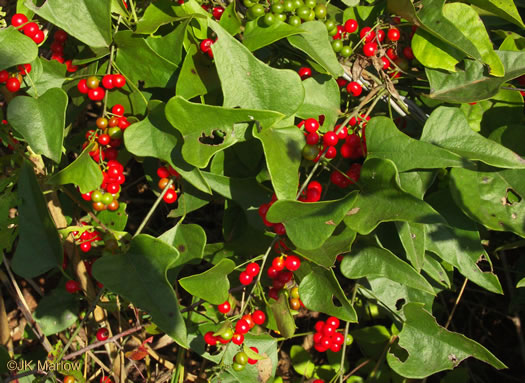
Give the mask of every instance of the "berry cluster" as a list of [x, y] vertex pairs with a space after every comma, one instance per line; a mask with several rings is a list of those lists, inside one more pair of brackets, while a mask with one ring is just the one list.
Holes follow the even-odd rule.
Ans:
[[277, 199], [277, 197], [274, 193], [273, 195], [270, 202], [266, 204], [262, 204], [258, 209], [258, 212], [263, 221], [266, 226], [272, 228], [274, 232], [278, 235], [282, 235], [281, 236], [286, 234], [286, 230], [283, 224], [281, 223], [274, 223], [270, 222], [266, 219], [266, 215], [269, 209], [272, 205]]
[[78, 243], [79, 241], [79, 247], [82, 252], [86, 253], [90, 251], [92, 247], [93, 242], [101, 240], [100, 233], [96, 230], [91, 231], [85, 230], [79, 236], [79, 231], [73, 231], [72, 233]]
[[57, 30], [52, 37], [54, 37], [53, 42], [50, 47], [52, 54], [51, 59], [59, 62], [65, 64], [68, 72], [75, 72], [78, 70], [78, 66], [72, 64], [72, 59], [65, 60], [64, 56], [64, 52], [65, 44], [67, 40], [68, 36], [66, 32], [62, 30]]
[[278, 21], [286, 22], [293, 26], [299, 26], [302, 22], [325, 19], [327, 14], [327, 8], [325, 4], [318, 4], [316, 0], [293, 0], [275, 1], [262, 4], [252, 0], [243, 0], [243, 4], [248, 8], [247, 15], [249, 20], [254, 20], [262, 17], [263, 23], [267, 26], [272, 25]]
[[44, 32], [40, 28], [38, 24], [32, 21], [30, 23], [28, 19], [24, 14], [18, 13], [13, 15], [11, 19], [11, 25], [16, 28], [25, 35], [32, 39], [37, 45], [42, 43], [45, 38]]
[[[272, 286], [268, 292], [269, 297], [276, 300], [278, 299], [280, 290], [293, 283], [293, 272], [299, 270], [301, 263], [301, 259], [294, 255], [282, 255], [272, 260], [272, 265], [268, 268], [267, 273], [268, 277], [272, 280]], [[297, 309], [303, 304], [298, 300], [299, 307], [294, 303], [292, 308]]]
[[[77, 85], [79, 92], [83, 94], [87, 94], [89, 99], [93, 101], [101, 101], [104, 99], [106, 90], [110, 90], [116, 88], [121, 88], [126, 85], [126, 80], [124, 76], [120, 74], [107, 74], [102, 77], [102, 81], [101, 82], [97, 76], [91, 76], [86, 79], [81, 79]], [[102, 83], [102, 86], [99, 84]]]
[[244, 271], [241, 272], [239, 278], [241, 284], [244, 285], [248, 285], [252, 283], [254, 277], [258, 275], [260, 271], [260, 267], [258, 263], [252, 262], [247, 265]]
[[[233, 364], [232, 367], [236, 372], [244, 370], [246, 364], [250, 364], [253, 365], [257, 363], [257, 360], [249, 358], [249, 356], [244, 351], [240, 351], [234, 356], [233, 360]], [[252, 346], [250, 350], [256, 353], [258, 353], [258, 349], [257, 348]]]
[[100, 211], [105, 210], [114, 211], [119, 208], [119, 204], [118, 199], [120, 195], [121, 184], [125, 182], [125, 177], [123, 173], [124, 170], [123, 165], [116, 160], [109, 160], [106, 165], [108, 170], [103, 171], [103, 181], [99, 189], [83, 194], [82, 197], [84, 200], [92, 202], [92, 206], [95, 211]]
[[211, 13], [216, 20], [220, 20], [225, 10], [222, 6], [218, 6], [210, 7], [210, 5], [206, 4], [201, 5], [202, 8]]
[[344, 334], [337, 332], [340, 322], [338, 318], [331, 316], [325, 322], [321, 321], [317, 322], [314, 327], [316, 331], [314, 335], [314, 347], [316, 351], [323, 352], [330, 350], [333, 352], [339, 352], [341, 348], [345, 341]]
[[0, 84], [5, 84], [7, 90], [12, 93], [16, 92], [20, 89], [23, 78], [22, 76], [25, 75], [31, 71], [31, 64], [18, 65], [17, 68], [18, 70], [11, 73], [7, 70], [0, 70]]
[[[171, 165], [167, 164], [168, 165], [159, 166], [157, 169], [157, 174], [159, 178], [158, 186], [161, 191], [165, 189], [169, 183], [172, 176], [177, 178], [181, 176]], [[178, 197], [174, 184], [172, 183], [169, 188], [164, 195], [163, 199], [166, 203], [171, 204], [177, 201]]]

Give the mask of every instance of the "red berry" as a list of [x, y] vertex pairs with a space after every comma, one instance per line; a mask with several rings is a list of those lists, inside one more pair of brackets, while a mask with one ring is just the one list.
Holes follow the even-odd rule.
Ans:
[[107, 134], [101, 134], [98, 139], [98, 143], [103, 146], [104, 146], [108, 145], [111, 139], [109, 135]]
[[258, 263], [252, 262], [246, 266], [246, 270], [245, 270], [248, 275], [254, 277], [258, 275], [260, 271], [260, 267]]
[[111, 110], [111, 113], [117, 116], [123, 116], [125, 111], [123, 106], [119, 104], [117, 104], [113, 106]]
[[249, 285], [253, 280], [253, 276], [249, 275], [244, 271], [240, 273], [239, 279], [241, 284], [244, 285]]
[[279, 296], [279, 290], [274, 288], [270, 288], [268, 293], [269, 297], [275, 300], [278, 300]]
[[332, 343], [332, 345], [330, 347], [330, 351], [331, 351], [335, 353], [340, 351], [341, 349], [341, 345], [336, 343]]
[[231, 309], [231, 306], [229, 302], [227, 301], [226, 301], [218, 306], [218, 311], [223, 314], [227, 314]]
[[352, 94], [355, 97], [357, 97], [361, 95], [362, 91], [362, 86], [357, 82], [353, 81], [349, 83], [348, 84], [346, 88], [348, 93]]
[[400, 33], [399, 29], [393, 27], [388, 30], [387, 36], [390, 41], [398, 41], [400, 38]]
[[102, 101], [104, 98], [105, 94], [105, 90], [101, 87], [98, 87], [94, 89], [89, 89], [88, 94], [88, 98], [93, 101]]
[[20, 88], [20, 82], [17, 78], [13, 77], [12, 77], [7, 80], [6, 85], [7, 90], [8, 90], [11, 92], [17, 92]]
[[9, 72], [6, 71], [8, 70], [1, 70], [0, 73], [0, 83], [4, 83], [8, 80], [9, 76]]
[[209, 331], [204, 335], [204, 339], [205, 343], [211, 346], [215, 346], [217, 343], [217, 338], [213, 335], [213, 331]]
[[175, 203], [178, 197], [176, 191], [172, 189], [168, 189], [166, 193], [164, 194], [163, 199], [167, 204]]
[[338, 140], [338, 138], [335, 132], [331, 131], [327, 131], [323, 136], [323, 142], [325, 146], [334, 146], [337, 144]]
[[301, 67], [298, 71], [298, 73], [302, 80], [304, 80], [312, 76], [312, 72], [311, 68], [307, 67]]
[[273, 225], [273, 229], [276, 234], [279, 235], [284, 235], [286, 234], [286, 230], [285, 226], [281, 223], [277, 223]]
[[59, 55], [63, 55], [64, 50], [64, 46], [62, 44], [55, 41], [51, 44], [51, 48], [50, 46], [52, 52]]
[[38, 24], [37, 24], [34, 22], [29, 22], [23, 27], [23, 31], [25, 35], [31, 38], [40, 30]]
[[126, 83], [126, 79], [123, 75], [119, 74], [114, 74], [113, 77], [112, 82], [114, 87], [119, 88], [120, 88], [124, 87]]
[[77, 86], [78, 89], [80, 93], [85, 94], [86, 94], [89, 92], [89, 88], [88, 88], [86, 83], [86, 79], [81, 79], [83, 80], [80, 80]]
[[354, 183], [358, 181], [360, 177], [361, 165], [357, 163], [353, 163], [350, 168], [346, 173], [349, 178], [350, 178], [349, 183], [353, 184]]
[[293, 255], [289, 255], [288, 257], [287, 255], [285, 262], [285, 266], [288, 270], [293, 271], [295, 271], [299, 269], [301, 262], [299, 258]]
[[66, 282], [65, 287], [67, 292], [71, 293], [75, 293], [81, 290], [80, 284], [78, 282], [73, 280], [70, 280]]
[[308, 184], [307, 189], [307, 190], [312, 189], [316, 189], [320, 194], [322, 191], [322, 185], [317, 181], [312, 181]]
[[84, 200], [89, 201], [91, 201], [91, 195], [92, 191], [89, 191], [91, 192], [81, 194], [81, 196]]
[[378, 30], [377, 35], [377, 39], [379, 42], [383, 42], [385, 37], [385, 32], [382, 30]]
[[249, 332], [250, 328], [249, 324], [246, 320], [242, 319], [240, 319], [236, 324], [235, 329], [236, 333], [243, 334], [245, 334]]
[[103, 87], [109, 90], [114, 88], [115, 85], [113, 83], [113, 75], [109, 74], [104, 76], [103, 75], [102, 82]]
[[325, 323], [330, 326], [334, 327], [336, 329], [340, 326], [340, 322], [338, 318], [332, 316], [328, 318]]
[[336, 332], [336, 327], [333, 326], [326, 323], [324, 327], [322, 332], [324, 336], [328, 336], [329, 337], [333, 336]]
[[66, 70], [69, 72], [76, 72], [78, 70], [78, 66], [72, 64], [72, 60], [67, 60], [66, 62], [65, 60]]
[[279, 274], [279, 272], [274, 266], [270, 266], [267, 271], [267, 273], [268, 277], [272, 279], [276, 278]]
[[55, 41], [63, 44], [67, 39], [68, 36], [66, 32], [62, 30], [57, 30], [54, 34], [54, 39]]
[[325, 158], [330, 159], [335, 158], [337, 154], [337, 149], [334, 147], [336, 146], [328, 146], [325, 153]]
[[18, 65], [17, 68], [19, 71], [21, 75], [25, 75], [31, 72], [32, 68], [31, 64], [27, 63], [29, 64]]
[[358, 30], [358, 25], [357, 21], [353, 19], [350, 19], [345, 22], [344, 27], [345, 31], [349, 33], [353, 33]]
[[373, 42], [369, 42], [363, 45], [363, 54], [368, 57], [374, 56], [376, 54], [377, 48], [377, 44]]
[[332, 337], [333, 343], [336, 344], [341, 345], [343, 344], [345, 340], [344, 335], [338, 332], [336, 332]]
[[125, 130], [130, 124], [126, 117], [123, 116], [118, 118], [118, 127], [122, 129], [120, 130]]
[[109, 183], [106, 188], [106, 191], [111, 194], [117, 194], [120, 190], [120, 185], [117, 183]]
[[255, 326], [255, 322], [253, 320], [252, 316], [249, 314], [244, 314], [241, 319], [245, 320], [248, 324], [250, 329], [251, 329]]
[[320, 138], [318, 133], [316, 132], [311, 132], [306, 135], [306, 143], [309, 145], [316, 145], [319, 141]]
[[372, 41], [375, 37], [375, 32], [369, 27], [365, 27], [361, 29], [360, 34], [360, 38], [363, 39], [364, 37], [364, 41], [367, 43]]
[[23, 14], [19, 13], [15, 14], [14, 14], [11, 19], [11, 25], [15, 27], [17, 27], [27, 22], [28, 21], [27, 17]]
[[212, 11], [212, 13], [215, 19], [220, 20], [221, 17], [224, 12], [224, 8], [222, 7], [214, 7]]
[[42, 43], [44, 41], [45, 37], [45, 36], [42, 30], [38, 30], [31, 39], [38, 45]]
[[385, 70], [389, 68], [391, 64], [389, 60], [385, 57], [383, 56], [379, 59], [381, 60], [383, 64], [382, 69]]
[[101, 328], [97, 331], [96, 336], [96, 337], [98, 341], [102, 341], [107, 340], [109, 336], [109, 332], [107, 328]]
[[257, 310], [252, 313], [252, 318], [255, 324], [260, 325], [261, 325], [265, 322], [266, 318], [266, 316], [264, 312], [260, 310]]
[[113, 383], [113, 381], [109, 378], [111, 377], [107, 377], [107, 376], [105, 377], [101, 377], [99, 381], [99, 383]]
[[320, 192], [316, 189], [308, 189], [306, 194], [307, 194], [305, 203], [306, 202], [317, 202], [320, 200], [321, 196], [321, 192]]
[[272, 265], [275, 269], [275, 270], [279, 271], [283, 270], [285, 266], [285, 262], [283, 258], [281, 257], [277, 257], [273, 259], [272, 264]]
[[[248, 358], [248, 364], [253, 365], [257, 363], [257, 360]], [[256, 353], [258, 353], [259, 352], [257, 348], [255, 347], [250, 347], [250, 349]]]
[[91, 242], [84, 242], [79, 245], [81, 251], [86, 253], [90, 251], [92, 246]]
[[315, 132], [319, 129], [319, 122], [316, 120], [312, 118], [308, 118], [308, 119], [304, 121], [304, 127], [306, 131], [310, 133]]
[[322, 333], [323, 329], [325, 325], [325, 322], [323, 321], [317, 321], [315, 325], [314, 324], [314, 328], [318, 333]]
[[231, 340], [233, 344], [240, 345], [244, 342], [244, 335], [239, 333], [234, 333], [234, 334]]
[[337, 136], [339, 140], [341, 140], [346, 139], [346, 138], [348, 135], [348, 130], [346, 126], [345, 126], [341, 128], [340, 125], [336, 125], [334, 129], [337, 133]]
[[403, 55], [409, 60], [411, 60], [415, 58], [412, 48], [407, 46], [403, 50]]
[[395, 52], [393, 48], [388, 48], [386, 52], [387, 57], [391, 59], [393, 61], [397, 59], [398, 57]]
[[313, 337], [314, 343], [320, 343], [321, 340], [323, 336], [323, 333], [321, 332], [316, 332]]
[[213, 40], [209, 39], [203, 39], [200, 44], [200, 48], [203, 53], [206, 53], [211, 50], [211, 45], [213, 44]]

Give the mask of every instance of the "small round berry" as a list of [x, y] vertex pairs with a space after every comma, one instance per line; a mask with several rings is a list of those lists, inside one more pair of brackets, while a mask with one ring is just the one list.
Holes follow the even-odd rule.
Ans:
[[119, 88], [121, 88], [125, 86], [126, 82], [126, 78], [121, 74], [117, 74], [113, 75], [113, 83], [114, 87]]
[[98, 87], [94, 89], [89, 89], [88, 94], [88, 98], [93, 101], [101, 101], [104, 99], [105, 95], [105, 91], [102, 87]]
[[288, 270], [293, 271], [295, 271], [299, 269], [301, 264], [301, 262], [299, 258], [293, 255], [288, 255], [286, 258], [285, 262], [285, 266]]
[[125, 110], [123, 106], [119, 104], [116, 104], [112, 107], [111, 112], [111, 113], [117, 116], [123, 117]]
[[253, 280], [253, 276], [250, 275], [244, 271], [240, 273], [239, 279], [241, 284], [243, 285], [247, 285], [251, 284]]
[[358, 82], [354, 81], [350, 82], [349, 82], [346, 88], [347, 92], [351, 94], [355, 97], [357, 97], [361, 95], [362, 91], [362, 87]]
[[211, 45], [213, 44], [213, 40], [209, 39], [203, 39], [200, 44], [200, 48], [203, 53], [206, 53], [211, 50]]
[[278, 271], [279, 271], [283, 270], [285, 266], [285, 262], [283, 258], [284, 257], [275, 257], [272, 262], [272, 266]]
[[244, 335], [239, 333], [234, 333], [234, 334], [231, 340], [233, 344], [240, 345], [244, 342]]
[[20, 82], [17, 77], [12, 77], [7, 80], [6, 85], [7, 90], [8, 90], [11, 92], [17, 92], [20, 88]]
[[17, 68], [21, 75], [25, 75], [31, 72], [32, 68], [31, 64], [27, 63], [28, 64], [18, 65]]
[[216, 345], [218, 340], [217, 339], [213, 334], [213, 331], [207, 331], [209, 332], [205, 333], [204, 338], [205, 343], [211, 346], [215, 346]]
[[11, 19], [11, 25], [15, 27], [17, 27], [27, 22], [28, 20], [28, 19], [25, 15], [21, 13], [16, 13], [18, 14], [14, 14]]
[[297, 311], [301, 308], [300, 300], [296, 298], [291, 298], [289, 301], [290, 310], [291, 309]]
[[312, 76], [312, 72], [311, 68], [307, 67], [301, 67], [298, 71], [298, 73], [302, 80], [304, 80]]
[[114, 382], [110, 379], [111, 378], [107, 376], [105, 377], [100, 377], [99, 383], [112, 383]]
[[252, 318], [255, 324], [260, 325], [264, 324], [265, 320], [266, 320], [266, 316], [264, 312], [260, 310], [257, 310], [252, 313]]
[[353, 19], [350, 19], [345, 22], [344, 27], [345, 31], [349, 33], [353, 33], [357, 31], [358, 27], [358, 25], [357, 21]]
[[89, 89], [95, 89], [99, 87], [99, 83], [100, 83], [99, 79], [95, 76], [91, 76], [86, 79], [86, 84]]
[[335, 132], [331, 131], [327, 131], [323, 136], [323, 142], [325, 146], [334, 146], [337, 144], [338, 140], [338, 138]]
[[170, 174], [167, 168], [163, 166], [161, 166], [157, 168], [157, 174], [159, 178], [169, 178], [170, 176]]
[[65, 63], [67, 72], [73, 73], [77, 71], [78, 70], [78, 66], [72, 64], [72, 60], [66, 60]]
[[250, 330], [251, 329], [255, 326], [255, 322], [253, 320], [252, 316], [249, 314], [244, 314], [241, 319], [247, 322], [249, 326]]
[[65, 376], [63, 382], [66, 383], [76, 383], [77, 381], [74, 376], [70, 375], [66, 375], [68, 376]]
[[319, 134], [316, 132], [311, 132], [306, 135], [306, 143], [309, 145], [315, 145], [319, 142], [320, 138]]
[[4, 83], [8, 80], [9, 76], [9, 72], [6, 70], [1, 70], [0, 73], [0, 83]]
[[308, 118], [308, 119], [304, 121], [304, 127], [306, 131], [310, 133], [315, 132], [319, 129], [319, 122], [313, 118]]
[[279, 290], [274, 288], [270, 288], [268, 292], [268, 296], [273, 299], [276, 300], [280, 299], [279, 298]]
[[102, 85], [104, 88], [109, 90], [114, 88], [115, 86], [113, 83], [113, 75], [109, 74], [106, 75], [102, 77]]
[[400, 38], [400, 33], [399, 29], [393, 27], [388, 30], [387, 35], [388, 39], [393, 42], [396, 41], [398, 41]]
[[80, 250], [85, 253], [89, 252], [91, 250], [92, 246], [91, 242], [84, 242], [80, 244]]
[[61, 30], [57, 30], [54, 34], [54, 41], [64, 44], [68, 37], [68, 35], [65, 31]]
[[267, 271], [267, 273], [268, 277], [272, 279], [276, 278], [279, 274], [279, 270], [277, 270], [274, 266], [270, 266]]
[[229, 302], [227, 301], [226, 301], [218, 306], [218, 311], [223, 314], [227, 314], [231, 309], [231, 306]]
[[246, 267], [246, 270], [245, 270], [248, 275], [254, 277], [258, 275], [260, 271], [260, 267], [258, 263], [252, 262], [253, 263], [249, 263]]
[[52, 43], [50, 48], [52, 52], [58, 55], [63, 55], [64, 50], [64, 46], [62, 44], [55, 41], [55, 42]]
[[176, 191], [172, 189], [168, 189], [166, 193], [164, 194], [163, 198], [164, 202], [168, 203], [169, 204], [176, 202], [178, 197]]
[[364, 41], [367, 43], [372, 41], [375, 37], [375, 32], [369, 27], [365, 27], [361, 29], [360, 34], [360, 38], [365, 40]]
[[247, 321], [243, 319], [241, 319], [236, 323], [235, 328], [236, 333], [243, 334], [249, 333], [250, 327]]
[[169, 182], [169, 178], [161, 178], [158, 183], [158, 185], [159, 189], [163, 190], [168, 184]]
[[335, 344], [341, 345], [343, 344], [345, 340], [344, 335], [338, 332], [337, 332], [333, 335], [332, 339]]
[[296, 286], [291, 290], [290, 295], [292, 298], [296, 298], [298, 299], [300, 298], [299, 291], [299, 290], [298, 286]]
[[103, 134], [98, 137], [98, 143], [103, 146], [104, 146], [108, 145], [111, 139], [108, 134]]
[[220, 20], [221, 17], [224, 12], [225, 9], [224, 8], [219, 6], [220, 7], [214, 7], [212, 11], [212, 15], [213, 15], [215, 19]]
[[45, 37], [44, 33], [42, 30], [38, 30], [31, 39], [38, 45], [42, 43], [44, 41]]
[[331, 326], [337, 329], [340, 325], [340, 322], [338, 318], [332, 316], [328, 318], [325, 323], [330, 326]]
[[[253, 365], [257, 363], [257, 360], [253, 359], [248, 358], [250, 359], [248, 359], [248, 364]], [[259, 350], [255, 347], [254, 348], [253, 346], [249, 348], [256, 353], [259, 353]]]
[[109, 332], [107, 328], [99, 328], [96, 333], [96, 337], [98, 341], [103, 341], [107, 340], [109, 336]]
[[409, 60], [411, 60], [415, 58], [412, 48], [407, 46], [403, 50], [403, 55]]
[[335, 146], [329, 146], [326, 148], [325, 157], [325, 158], [330, 159], [335, 158], [337, 154], [337, 148], [336, 150]]
[[75, 293], [81, 290], [80, 284], [78, 282], [73, 280], [70, 280], [66, 282], [65, 287], [67, 292], [71, 293]]
[[383, 42], [385, 37], [385, 32], [382, 30], [378, 30], [377, 33], [377, 39], [379, 42]]
[[365, 43], [363, 47], [363, 54], [368, 57], [374, 56], [376, 54], [377, 48], [377, 44], [373, 42], [367, 42], [369, 43]]
[[83, 79], [82, 80], [81, 79], [77, 85], [77, 89], [78, 89], [80, 93], [85, 94], [87, 94], [89, 91], [89, 87], [88, 89], [86, 81], [87, 80]]
[[383, 70], [387, 70], [390, 66], [391, 64], [387, 57], [382, 56], [380, 59], [382, 62], [383, 63], [382, 68]]
[[397, 59], [399, 57], [396, 54], [395, 50], [392, 48], [388, 48], [386, 52], [386, 56], [392, 60], [393, 61]]
[[315, 325], [314, 326], [315, 331], [319, 333], [322, 333], [323, 329], [325, 325], [325, 322], [323, 321], [317, 321]]
[[234, 358], [235, 362], [242, 365], [246, 365], [248, 361], [248, 357], [246, 353], [242, 351], [241, 351], [237, 353]]
[[281, 223], [275, 223], [277, 224], [273, 225], [273, 229], [276, 234], [281, 236], [286, 234], [286, 230], [285, 226]]

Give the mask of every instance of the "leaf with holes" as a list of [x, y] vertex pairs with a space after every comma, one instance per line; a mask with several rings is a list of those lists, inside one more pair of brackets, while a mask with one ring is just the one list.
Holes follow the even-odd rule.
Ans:
[[418, 303], [409, 303], [402, 308], [407, 318], [399, 335], [399, 343], [387, 355], [387, 362], [393, 370], [402, 376], [415, 379], [421, 379], [438, 372], [453, 369], [466, 358], [474, 357], [489, 364], [498, 369], [506, 368], [506, 366], [483, 346], [459, 333], [450, 332], [438, 324], [433, 316]]
[[332, 269], [328, 270], [313, 265], [311, 272], [301, 280], [299, 287], [299, 293], [302, 301], [307, 308], [312, 311], [318, 311], [338, 318], [350, 322], [357, 322], [357, 315], [351, 303], [345, 295]]
[[432, 287], [423, 276], [422, 276], [408, 264], [387, 249], [373, 245], [359, 245], [353, 248], [352, 254], [345, 256], [341, 263], [341, 271], [346, 278], [352, 279], [356, 279], [364, 277], [385, 277], [389, 279], [413, 288], [421, 290], [432, 295], [436, 295]]
[[[180, 132], [183, 138], [182, 155], [187, 162], [199, 168], [205, 168], [214, 154], [227, 148], [238, 142], [246, 140], [247, 130], [251, 124], [259, 124], [263, 127], [270, 127], [285, 116], [277, 112], [243, 109], [235, 109], [189, 102], [178, 95], [168, 101], [165, 112], [167, 120]], [[199, 115], [199, 119], [194, 118]]]
[[150, 314], [154, 323], [163, 331], [175, 340], [181, 347], [188, 347], [186, 327], [180, 311], [177, 296], [166, 276], [167, 270], [175, 263], [180, 255], [176, 249], [160, 240], [145, 234], [140, 234], [132, 239], [129, 249], [126, 254], [103, 256], [93, 264], [93, 276], [109, 290], [119, 294]]
[[228, 299], [230, 284], [227, 276], [235, 269], [235, 263], [228, 259], [223, 259], [216, 265], [204, 272], [199, 274], [194, 274], [179, 280], [180, 285], [188, 292], [192, 295], [205, 300], [213, 304], [219, 305]]

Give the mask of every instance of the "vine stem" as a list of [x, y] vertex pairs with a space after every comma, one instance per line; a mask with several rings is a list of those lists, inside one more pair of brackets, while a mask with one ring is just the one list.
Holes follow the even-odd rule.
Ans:
[[173, 183], [173, 179], [170, 179], [168, 183], [159, 196], [149, 211], [146, 216], [142, 221], [139, 227], [133, 237], [135, 237], [139, 234], [140, 234], [151, 217], [160, 203], [164, 196], [166, 194], [170, 187]]
[[465, 279], [462, 286], [454, 305], [450, 313], [444, 328], [447, 329], [451, 322], [454, 314], [458, 305], [461, 300], [467, 284], [468, 280], [466, 277]]

